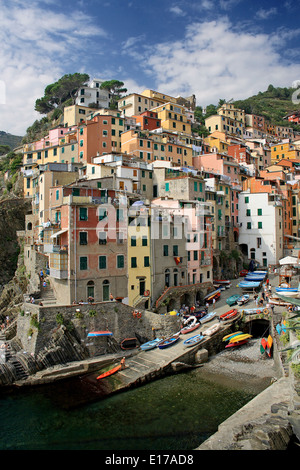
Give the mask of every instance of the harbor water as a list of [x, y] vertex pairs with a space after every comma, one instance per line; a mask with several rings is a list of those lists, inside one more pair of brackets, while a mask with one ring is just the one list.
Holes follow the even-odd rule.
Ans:
[[218, 425], [243, 406], [269, 384], [260, 382], [253, 387], [251, 383], [206, 379], [203, 367], [160, 379], [146, 385], [101, 399], [95, 388], [86, 377], [74, 379], [32, 389], [22, 389], [14, 393], [0, 397], [0, 450], [105, 450], [109, 451], [136, 450], [193, 450], [217, 430]]

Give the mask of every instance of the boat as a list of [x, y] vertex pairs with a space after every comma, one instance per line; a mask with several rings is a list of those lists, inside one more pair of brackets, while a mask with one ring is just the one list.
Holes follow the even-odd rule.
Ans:
[[237, 299], [238, 306], [239, 305], [243, 305], [247, 303], [250, 299], [250, 295], [249, 294], [245, 294], [241, 296]]
[[264, 307], [265, 308], [261, 308], [257, 307], [258, 308], [243, 309], [242, 312], [243, 313], [251, 315], [252, 314], [258, 314], [265, 313], [265, 314], [269, 313], [268, 309]]
[[237, 336], [233, 337], [230, 340], [229, 338], [229, 343], [241, 341], [243, 340], [252, 338], [252, 335], [245, 333], [246, 334], [241, 334]]
[[238, 313], [239, 312], [235, 309], [231, 309], [233, 310], [230, 310], [223, 314], [219, 317], [221, 321], [223, 321], [234, 318]]
[[205, 339], [203, 335], [201, 333], [186, 339], [183, 343], [184, 347], [191, 347], [196, 345], [203, 341]]
[[213, 280], [213, 283], [215, 284], [222, 285], [220, 284], [225, 285], [230, 285], [231, 283], [231, 281], [229, 280], [217, 279], [219, 280]]
[[191, 332], [195, 330], [200, 326], [200, 322], [195, 322], [197, 323], [193, 323], [190, 325], [188, 325], [182, 328], [180, 331], [181, 334], [186, 334]]
[[271, 336], [269, 335], [267, 339], [267, 340], [264, 338], [261, 339], [261, 344], [260, 349], [261, 353], [266, 352], [269, 357], [271, 357], [271, 349], [273, 342], [273, 340]]
[[131, 349], [135, 349], [139, 347], [137, 338], [133, 337], [134, 338], [126, 338], [122, 341], [120, 345], [123, 350]]
[[244, 280], [247, 281], [263, 281], [265, 278], [265, 276], [261, 275], [247, 274], [249, 275], [245, 276]]
[[238, 287], [240, 287], [244, 289], [255, 289], [259, 287], [261, 283], [262, 282], [254, 281], [244, 281], [246, 280], [242, 281], [238, 284]]
[[200, 323], [202, 324], [210, 321], [216, 316], [217, 312], [215, 311], [209, 313], [208, 314], [201, 318]]
[[217, 323], [213, 325], [203, 332], [203, 335], [206, 336], [212, 336], [214, 334], [220, 329], [221, 325], [218, 323]]
[[162, 340], [163, 339], [157, 338], [155, 339], [142, 344], [140, 347], [140, 349], [145, 351], [148, 350], [154, 349]]
[[123, 368], [125, 363], [125, 358], [123, 358], [119, 364], [113, 367], [108, 370], [107, 370], [101, 374], [97, 377], [97, 380], [105, 378], [110, 376], [114, 374]]
[[204, 302], [211, 303], [213, 302], [213, 299], [218, 300], [220, 297], [221, 293], [220, 289], [218, 289], [208, 294], [203, 298]]
[[234, 295], [233, 295], [229, 297], [226, 301], [226, 303], [230, 306], [235, 305], [237, 303], [237, 299], [241, 296], [238, 294]]
[[87, 336], [90, 337], [108, 336], [112, 336], [113, 334], [112, 332], [107, 330], [102, 330], [104, 331], [93, 331], [89, 332]]
[[221, 290], [229, 289], [231, 286], [232, 285], [230, 280], [214, 280], [213, 283], [214, 287], [219, 288]]
[[299, 293], [298, 288], [284, 287], [279, 287], [281, 286], [275, 288], [275, 290], [276, 292], [281, 293], [284, 295], [287, 295], [287, 293]]
[[231, 333], [223, 337], [222, 341], [226, 341], [235, 336], [242, 334], [242, 331], [237, 331], [239, 332]]
[[225, 346], [225, 348], [236, 347], [240, 346], [244, 344], [247, 344], [248, 342], [248, 341], [246, 338], [245, 340], [229, 343], [229, 344]]
[[167, 348], [168, 347], [172, 345], [177, 341], [178, 341], [179, 337], [179, 333], [177, 333], [163, 340], [158, 344], [158, 348], [161, 349]]
[[291, 302], [286, 301], [281, 298], [272, 296], [273, 297], [269, 297], [269, 304], [275, 305], [283, 307], [289, 307], [291, 304]]

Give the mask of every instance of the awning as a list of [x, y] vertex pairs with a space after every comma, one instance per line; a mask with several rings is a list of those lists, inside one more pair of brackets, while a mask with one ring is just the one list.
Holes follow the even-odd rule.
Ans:
[[64, 230], [59, 231], [52, 235], [51, 236], [50, 238], [55, 238], [60, 235], [68, 231], [68, 229], [64, 229]]

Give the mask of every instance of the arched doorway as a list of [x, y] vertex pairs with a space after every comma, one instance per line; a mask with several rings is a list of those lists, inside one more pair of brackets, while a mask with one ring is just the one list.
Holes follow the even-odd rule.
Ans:
[[167, 269], [165, 271], [165, 285], [166, 287], [170, 287], [170, 271], [171, 270]]
[[87, 287], [87, 298], [91, 298], [93, 299], [95, 298], [94, 285], [94, 281], [90, 280], [89, 282], [88, 280]]
[[109, 299], [110, 292], [110, 288], [109, 281], [108, 280], [104, 280], [102, 284], [102, 300], [104, 301], [108, 301]]

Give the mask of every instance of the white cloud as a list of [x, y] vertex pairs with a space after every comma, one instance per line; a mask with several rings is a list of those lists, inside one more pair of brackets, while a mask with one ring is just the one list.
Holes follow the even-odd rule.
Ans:
[[186, 15], [186, 11], [185, 13], [179, 6], [173, 6], [169, 8], [169, 11], [177, 16], [184, 16]]
[[22, 135], [26, 132], [27, 127], [42, 116], [34, 111], [35, 100], [44, 95], [44, 90], [46, 86], [60, 78], [63, 74], [78, 72], [82, 65], [78, 65], [73, 59], [83, 60], [89, 38], [96, 36], [105, 37], [106, 33], [103, 29], [94, 25], [92, 18], [82, 12], [73, 10], [67, 14], [62, 13], [60, 9], [54, 10], [48, 9], [55, 4], [54, 0], [45, 0], [41, 2], [33, 1], [29, 3], [21, 0], [13, 0], [8, 3], [0, 0], [0, 18], [1, 26], [0, 35], [1, 47], [0, 51], [1, 75], [0, 79], [5, 85], [5, 103], [0, 102], [0, 129], [13, 134]]
[[256, 18], [263, 19], [261, 20], [267, 19], [271, 16], [273, 16], [277, 14], [277, 8], [273, 7], [267, 10], [262, 8], [258, 10], [256, 16], [258, 17]]
[[[271, 35], [263, 34], [255, 34], [235, 29], [228, 19], [224, 18], [219, 20], [192, 24], [187, 27], [185, 37], [175, 42], [167, 42], [156, 45], [147, 61], [148, 74], [156, 80], [156, 89], [167, 94], [188, 96], [195, 93], [198, 105], [216, 104], [220, 98], [231, 99], [243, 99], [266, 89], [271, 82], [275, 86], [291, 86], [292, 81], [300, 75], [299, 63], [284, 63], [277, 50], [281, 37], [281, 46], [285, 36], [283, 30]], [[299, 30], [294, 33], [299, 35]]]

